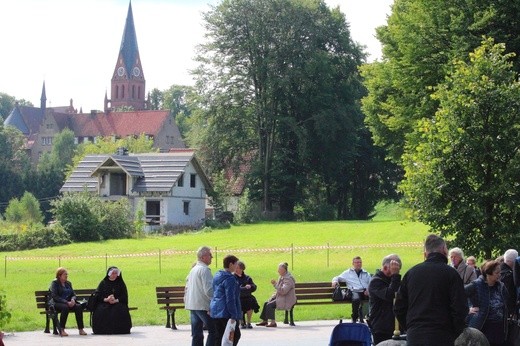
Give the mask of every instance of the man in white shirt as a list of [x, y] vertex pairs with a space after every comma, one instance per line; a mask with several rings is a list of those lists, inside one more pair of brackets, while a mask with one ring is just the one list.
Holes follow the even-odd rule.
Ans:
[[352, 305], [352, 322], [356, 323], [359, 317], [359, 321], [364, 324], [361, 300], [368, 300], [368, 288], [371, 277], [369, 273], [362, 269], [362, 262], [361, 257], [357, 256], [353, 258], [352, 263], [353, 267], [345, 271], [332, 279], [332, 287], [334, 287], [340, 282], [346, 282], [347, 287], [353, 292]]
[[213, 346], [215, 342], [215, 332], [213, 320], [209, 315], [210, 302], [213, 295], [213, 290], [212, 285], [213, 277], [209, 266], [212, 260], [212, 255], [209, 247], [203, 246], [198, 249], [197, 254], [197, 262], [192, 268], [186, 279], [185, 296], [184, 294], [185, 309], [190, 311], [192, 342], [192, 346], [203, 346], [204, 337], [203, 330], [204, 324], [208, 330], [208, 337], [206, 341], [206, 346]]

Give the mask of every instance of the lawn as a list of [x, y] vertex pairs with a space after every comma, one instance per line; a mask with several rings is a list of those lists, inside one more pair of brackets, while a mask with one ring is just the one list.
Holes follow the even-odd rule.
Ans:
[[[12, 315], [12, 321], [4, 327], [4, 331], [23, 331], [43, 329], [44, 317], [37, 311], [33, 291], [47, 289], [57, 267], [64, 266], [69, 270], [69, 277], [75, 288], [94, 288], [104, 276], [106, 266], [118, 265], [129, 289], [130, 305], [139, 307], [131, 313], [134, 325], [160, 325], [165, 323], [166, 312], [158, 310], [155, 294], [155, 286], [182, 285], [195, 257], [195, 250], [202, 245], [208, 245], [214, 249], [214, 261], [211, 266], [214, 273], [222, 266], [222, 258], [227, 254], [235, 254], [246, 263], [248, 273], [259, 287], [255, 295], [260, 303], [268, 298], [272, 290], [269, 280], [277, 277], [277, 265], [281, 262], [289, 262], [289, 269], [299, 282], [312, 281], [328, 281], [350, 266], [352, 258], [357, 255], [362, 256], [364, 268], [372, 273], [379, 267], [382, 257], [390, 253], [397, 253], [402, 257], [404, 270], [423, 260], [421, 244], [428, 232], [427, 226], [409, 221], [392, 220], [388, 215], [382, 215], [371, 221], [303, 222], [270, 222], [251, 225], [234, 226], [229, 229], [168, 236], [74, 244], [51, 248], [9, 253], [0, 253], [4, 259], [4, 277], [1, 281], [0, 287], [7, 295], [7, 303]], [[350, 317], [350, 306], [303, 306], [295, 308], [295, 320], [336, 319]], [[188, 323], [189, 314], [181, 309], [177, 314], [177, 323]], [[68, 329], [75, 326], [74, 316], [69, 316]], [[279, 311], [278, 320], [283, 315]], [[258, 314], [253, 318], [258, 321]]]

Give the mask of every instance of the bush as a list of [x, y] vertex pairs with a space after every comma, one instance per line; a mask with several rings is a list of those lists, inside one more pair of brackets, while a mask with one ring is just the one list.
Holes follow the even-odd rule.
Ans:
[[117, 239], [131, 237], [134, 226], [131, 217], [130, 205], [127, 199], [123, 198], [115, 202], [104, 202], [100, 198], [92, 196], [86, 192], [81, 193], [67, 194], [60, 199], [52, 202], [54, 216], [59, 223], [74, 241], [97, 241], [103, 239]]
[[214, 220], [208, 219], [209, 220], [205, 220], [205, 227], [208, 227], [212, 229], [227, 229], [231, 227], [229, 222], [225, 221]]
[[4, 291], [0, 291], [0, 332], [3, 327], [9, 322], [11, 318], [11, 314], [7, 307], [6, 299], [6, 295]]
[[229, 211], [225, 211], [217, 214], [216, 219], [217, 221], [225, 223], [225, 222], [229, 223], [233, 223], [234, 217], [234, 216], [233, 212]]
[[255, 212], [255, 207], [253, 203], [250, 199], [249, 189], [245, 188], [243, 193], [239, 200], [238, 205], [238, 209], [235, 215], [235, 221], [238, 223], [253, 223], [259, 219]]
[[60, 226], [50, 226], [19, 233], [0, 234], [0, 251], [14, 251], [27, 250], [37, 248], [43, 248], [61, 245], [70, 244], [71, 242], [70, 236]]

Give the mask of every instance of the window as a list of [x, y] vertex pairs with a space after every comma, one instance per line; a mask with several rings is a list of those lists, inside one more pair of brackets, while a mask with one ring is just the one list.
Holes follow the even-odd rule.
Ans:
[[47, 123], [46, 126], [47, 129], [53, 129], [53, 124], [51, 123]]
[[79, 138], [78, 137], [74, 137], [74, 144], [77, 144], [75, 145], [79, 144]]
[[191, 188], [195, 188], [196, 186], [196, 174], [190, 174], [190, 186]]
[[183, 187], [184, 185], [184, 174], [181, 174], [177, 182], [177, 186], [179, 187]]
[[190, 201], [183, 201], [183, 210], [185, 215], [189, 215], [189, 209]]
[[53, 137], [42, 137], [42, 146], [52, 145], [52, 141]]
[[120, 86], [116, 85], [116, 89], [115, 94], [116, 94], [115, 98], [118, 99], [119, 97], [119, 87]]

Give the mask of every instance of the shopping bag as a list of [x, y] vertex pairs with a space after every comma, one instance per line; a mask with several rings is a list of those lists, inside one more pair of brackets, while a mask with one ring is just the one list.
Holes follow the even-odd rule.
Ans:
[[231, 346], [233, 345], [236, 322], [237, 321], [231, 322], [230, 318], [227, 322], [225, 330], [222, 339], [221, 346]]

